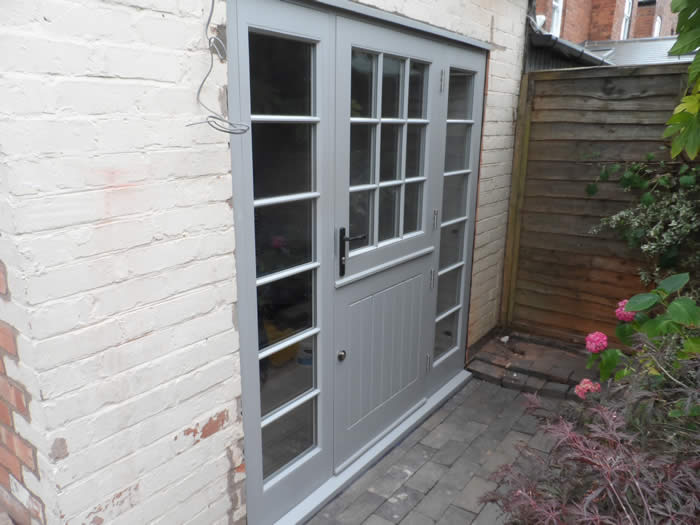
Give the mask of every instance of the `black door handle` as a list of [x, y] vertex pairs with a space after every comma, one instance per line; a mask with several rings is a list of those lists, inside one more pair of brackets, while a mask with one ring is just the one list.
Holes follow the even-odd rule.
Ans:
[[342, 277], [345, 275], [346, 267], [347, 256], [346, 256], [348, 245], [347, 247], [347, 243], [352, 241], [365, 239], [367, 238], [367, 234], [358, 235], [350, 237], [346, 237], [346, 228], [342, 226], [339, 230], [339, 276]]

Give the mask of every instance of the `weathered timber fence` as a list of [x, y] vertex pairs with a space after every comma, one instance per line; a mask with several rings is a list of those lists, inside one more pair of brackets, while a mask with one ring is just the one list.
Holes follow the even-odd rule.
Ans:
[[502, 324], [517, 330], [578, 343], [589, 332], [596, 330], [615, 333], [614, 309], [617, 301], [639, 292], [643, 289], [638, 276], [639, 256], [611, 234], [591, 235], [590, 230], [600, 219], [624, 208], [633, 197], [618, 185], [615, 175], [607, 182], [599, 184], [599, 192], [593, 197], [586, 196], [585, 187], [599, 175], [602, 165], [644, 160], [651, 151], [659, 160], [668, 158], [661, 136], [669, 118], [684, 89], [687, 63], [656, 66], [591, 68], [530, 73], [523, 78], [519, 112], [501, 314]]

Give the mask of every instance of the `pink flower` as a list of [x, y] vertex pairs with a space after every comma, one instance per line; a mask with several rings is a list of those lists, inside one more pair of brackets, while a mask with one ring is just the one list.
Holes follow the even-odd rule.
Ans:
[[630, 322], [634, 320], [635, 316], [635, 312], [631, 312], [625, 311], [625, 307], [629, 300], [625, 299], [625, 300], [618, 302], [618, 308], [615, 310], [615, 314], [618, 320], [625, 322]]
[[601, 332], [595, 332], [590, 334], [586, 338], [586, 348], [589, 352], [594, 353], [599, 353], [606, 349], [608, 344], [608, 340], [606, 335]]
[[601, 392], [601, 387], [600, 383], [594, 382], [587, 378], [584, 378], [575, 388], [575, 392], [578, 397], [584, 400], [589, 392]]

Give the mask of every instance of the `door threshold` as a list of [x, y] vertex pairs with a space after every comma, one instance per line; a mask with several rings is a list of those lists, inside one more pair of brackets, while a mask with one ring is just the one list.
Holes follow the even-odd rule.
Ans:
[[310, 518], [336, 495], [350, 484], [370, 467], [388, 450], [421, 424], [436, 409], [447, 399], [459, 390], [471, 379], [472, 375], [467, 370], [462, 370], [452, 379], [426, 400], [422, 405], [390, 432], [373, 445], [354, 462], [338, 474], [332, 477], [276, 522], [277, 525], [293, 525], [302, 523]]

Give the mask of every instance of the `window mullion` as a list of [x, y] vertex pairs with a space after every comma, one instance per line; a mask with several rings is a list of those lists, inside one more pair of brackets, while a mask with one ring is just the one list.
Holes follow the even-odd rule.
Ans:
[[[380, 194], [379, 189], [381, 158], [381, 140], [382, 124], [377, 124], [376, 130], [374, 183], [377, 185], [374, 191], [374, 197], [373, 206], [374, 210], [372, 228], [373, 232], [373, 236], [371, 244], [377, 247], [379, 235], [379, 214], [380, 210], [379, 201]], [[379, 53], [376, 63], [377, 67], [375, 76], [377, 80], [375, 86], [375, 109], [377, 118], [381, 118], [382, 105], [383, 63], [383, 53]]]

